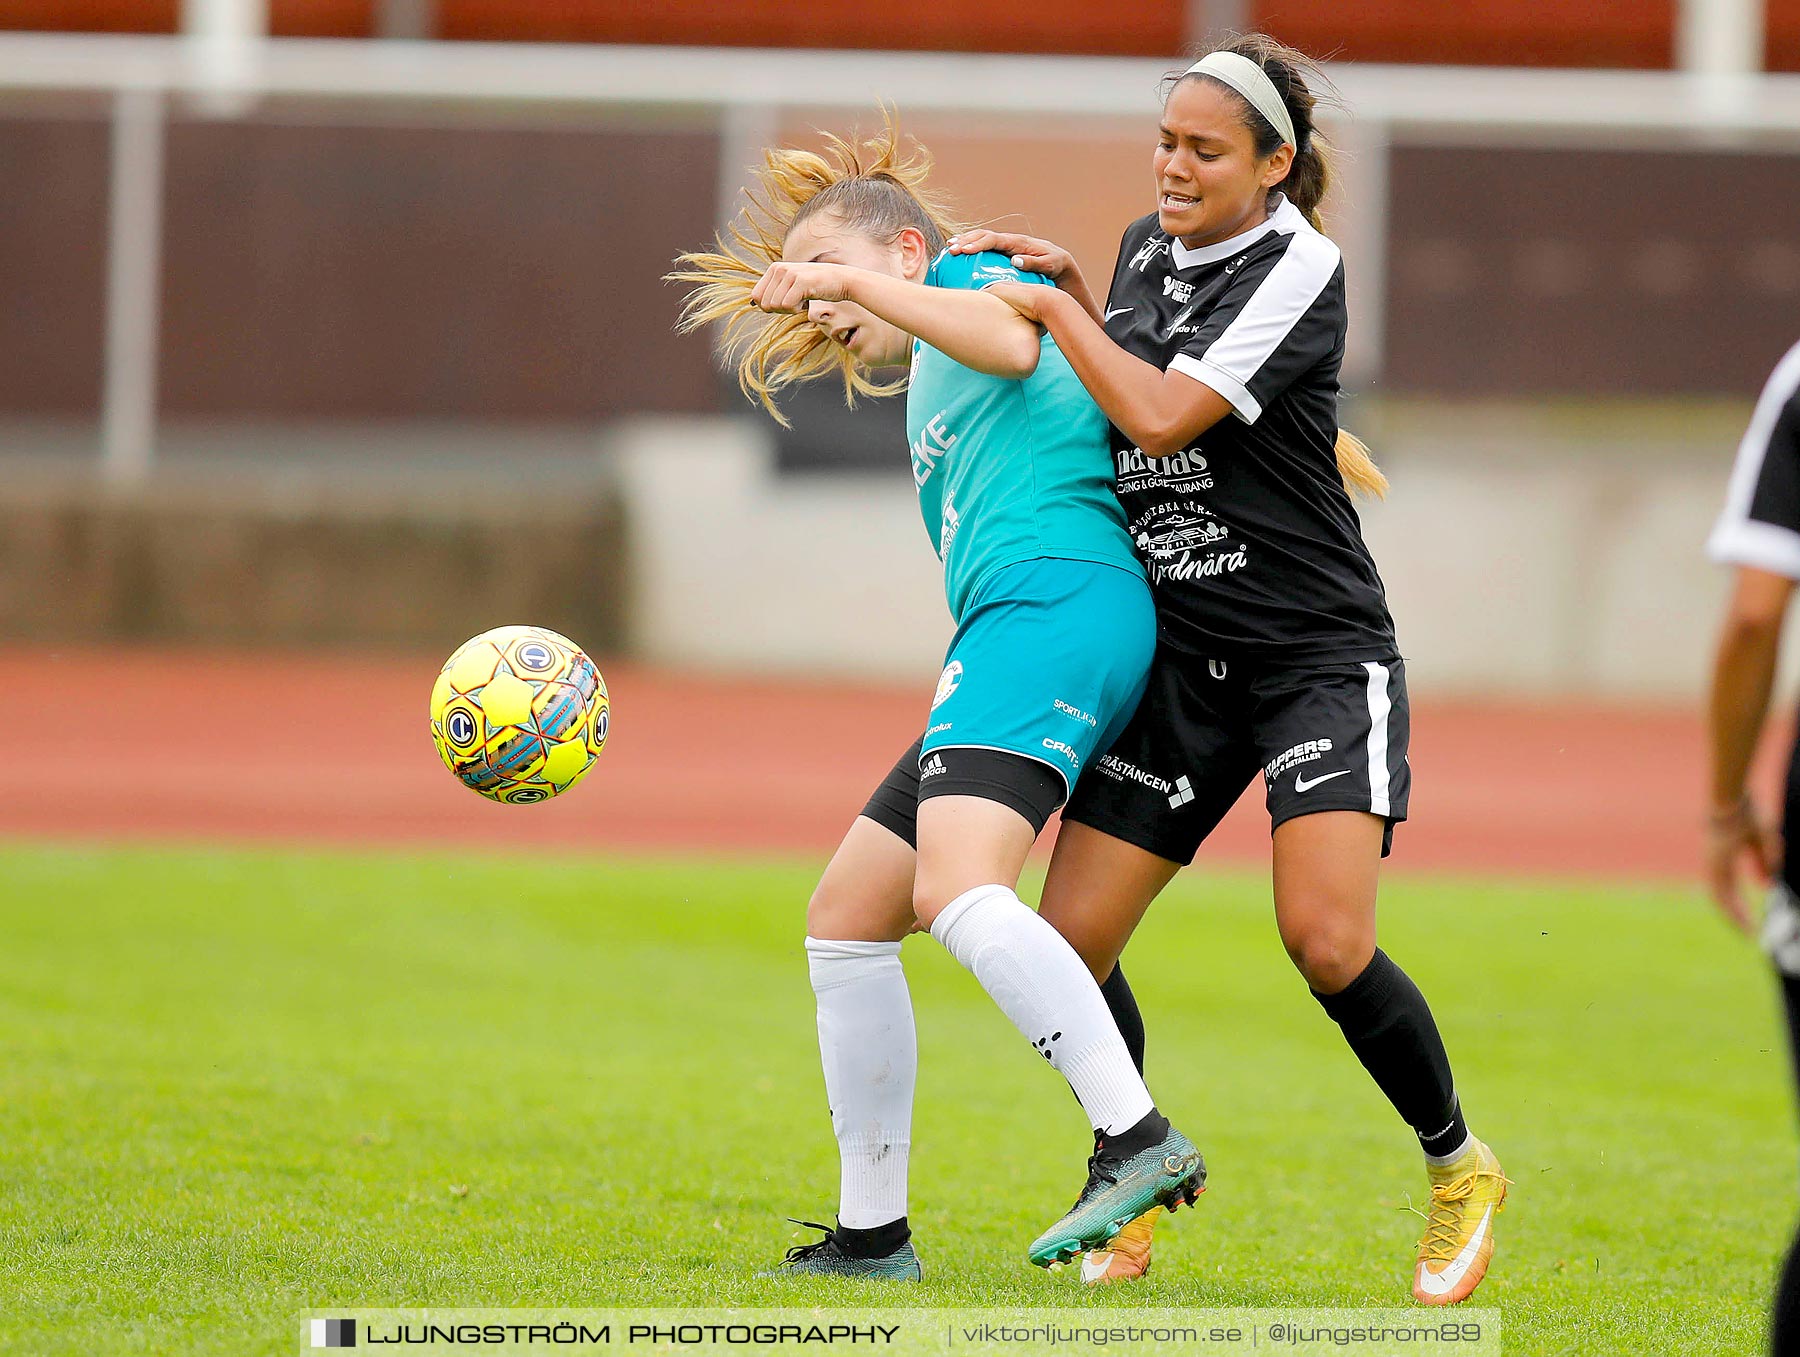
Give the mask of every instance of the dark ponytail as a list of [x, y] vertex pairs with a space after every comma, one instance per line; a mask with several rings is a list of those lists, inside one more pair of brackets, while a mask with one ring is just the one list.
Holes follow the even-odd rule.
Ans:
[[[1321, 228], [1319, 208], [1331, 184], [1327, 148], [1315, 127], [1314, 114], [1323, 94], [1327, 107], [1338, 103], [1328, 81], [1314, 61], [1264, 33], [1232, 36], [1195, 55], [1196, 60], [1215, 51], [1232, 52], [1259, 63], [1283, 101], [1293, 123], [1296, 141], [1294, 160], [1284, 181], [1270, 190], [1285, 195], [1316, 230]], [[1280, 133], [1231, 87], [1216, 81], [1242, 104], [1244, 124], [1253, 133], [1255, 152], [1260, 158], [1270, 155], [1284, 142]], [[1210, 79], [1204, 75], [1177, 74], [1167, 84], [1165, 95], [1184, 79]]]

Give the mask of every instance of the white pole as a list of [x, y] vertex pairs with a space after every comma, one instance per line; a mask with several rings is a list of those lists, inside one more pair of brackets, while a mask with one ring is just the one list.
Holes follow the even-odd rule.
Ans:
[[268, 0], [182, 0], [181, 16], [191, 83], [200, 109], [211, 116], [228, 117], [242, 115], [251, 105], [259, 78], [264, 42], [268, 35]]
[[1696, 96], [1702, 112], [1715, 120], [1726, 121], [1742, 116], [1753, 103], [1755, 78], [1764, 65], [1764, 0], [1681, 0], [1676, 38], [1676, 66], [1696, 81]]
[[[1253, 28], [1250, 0], [1187, 0], [1185, 10], [1184, 39], [1191, 44], [1199, 44], [1232, 32], [1240, 33], [1249, 32]], [[1172, 52], [1167, 55], [1173, 65], [1180, 54]]]
[[1741, 76], [1760, 71], [1764, 63], [1764, 0], [1680, 0], [1676, 56], [1678, 68], [1695, 74]]
[[376, 9], [376, 33], [380, 38], [405, 40], [421, 40], [433, 38], [436, 30], [436, 0], [381, 0]]
[[1368, 120], [1334, 120], [1326, 130], [1331, 144], [1339, 153], [1333, 166], [1335, 202], [1327, 209], [1327, 227], [1344, 254], [1351, 321], [1342, 373], [1345, 386], [1358, 389], [1378, 382], [1385, 360], [1391, 130], [1385, 123]]
[[164, 97], [158, 89], [125, 89], [115, 95], [111, 147], [105, 365], [102, 417], [103, 476], [110, 484], [137, 485], [147, 479], [153, 458], [156, 420], [163, 171], [165, 120]]
[[722, 227], [735, 218], [743, 204], [742, 192], [753, 184], [756, 168], [761, 165], [765, 151], [775, 146], [782, 130], [779, 111], [771, 104], [730, 104], [720, 110], [716, 188], [718, 221]]

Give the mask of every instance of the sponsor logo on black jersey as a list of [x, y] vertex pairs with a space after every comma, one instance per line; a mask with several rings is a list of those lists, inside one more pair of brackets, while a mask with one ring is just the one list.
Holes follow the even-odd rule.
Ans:
[[1171, 559], [1193, 550], [1209, 546], [1230, 536], [1229, 530], [1216, 519], [1177, 510], [1162, 517], [1136, 534], [1135, 541], [1141, 553], [1152, 559]]
[[1150, 263], [1160, 255], [1167, 256], [1170, 242], [1166, 239], [1157, 239], [1153, 238], [1140, 247], [1132, 259], [1130, 266], [1141, 272], [1147, 271]]
[[1249, 563], [1245, 545], [1232, 542], [1230, 529], [1198, 505], [1164, 504], [1139, 517], [1128, 529], [1154, 585], [1172, 581], [1187, 581], [1235, 573]]
[[1184, 489], [1213, 489], [1214, 479], [1207, 458], [1195, 448], [1184, 449], [1163, 458], [1152, 459], [1140, 449], [1135, 447], [1115, 452], [1116, 478], [1122, 483], [1143, 481], [1143, 488], [1180, 482]]

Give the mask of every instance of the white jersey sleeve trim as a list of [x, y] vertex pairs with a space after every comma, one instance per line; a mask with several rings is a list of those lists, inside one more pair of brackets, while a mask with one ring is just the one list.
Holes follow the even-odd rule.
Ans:
[[1717, 563], [1750, 566], [1800, 581], [1800, 534], [1779, 526], [1746, 519], [1731, 521], [1721, 520], [1706, 544], [1709, 557]]
[[1778, 363], [1761, 395], [1740, 445], [1728, 487], [1725, 506], [1706, 545], [1709, 557], [1721, 563], [1751, 565], [1800, 580], [1800, 534], [1777, 525], [1750, 519], [1750, 511], [1771, 439], [1782, 409], [1800, 386], [1800, 344], [1793, 346]]
[[1289, 246], [1239, 312], [1200, 357], [1200, 363], [1227, 376], [1248, 399], [1248, 408], [1232, 400], [1241, 417], [1252, 423], [1260, 414], [1260, 403], [1248, 398], [1248, 386], [1324, 291], [1341, 263], [1341, 252], [1332, 241], [1308, 227], [1294, 231]]
[[1260, 416], [1263, 407], [1235, 376], [1207, 360], [1180, 353], [1171, 360], [1168, 370], [1180, 373], [1206, 385], [1228, 401], [1232, 405], [1235, 415], [1246, 423], [1253, 424]]

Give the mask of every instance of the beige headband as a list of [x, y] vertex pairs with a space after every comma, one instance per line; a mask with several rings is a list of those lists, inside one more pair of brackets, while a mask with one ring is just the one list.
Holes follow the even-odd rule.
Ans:
[[1210, 54], [1188, 68], [1187, 75], [1203, 74], [1219, 80], [1241, 95], [1277, 130], [1287, 145], [1298, 147], [1291, 116], [1283, 100], [1261, 65], [1253, 60], [1233, 52], [1219, 51]]

